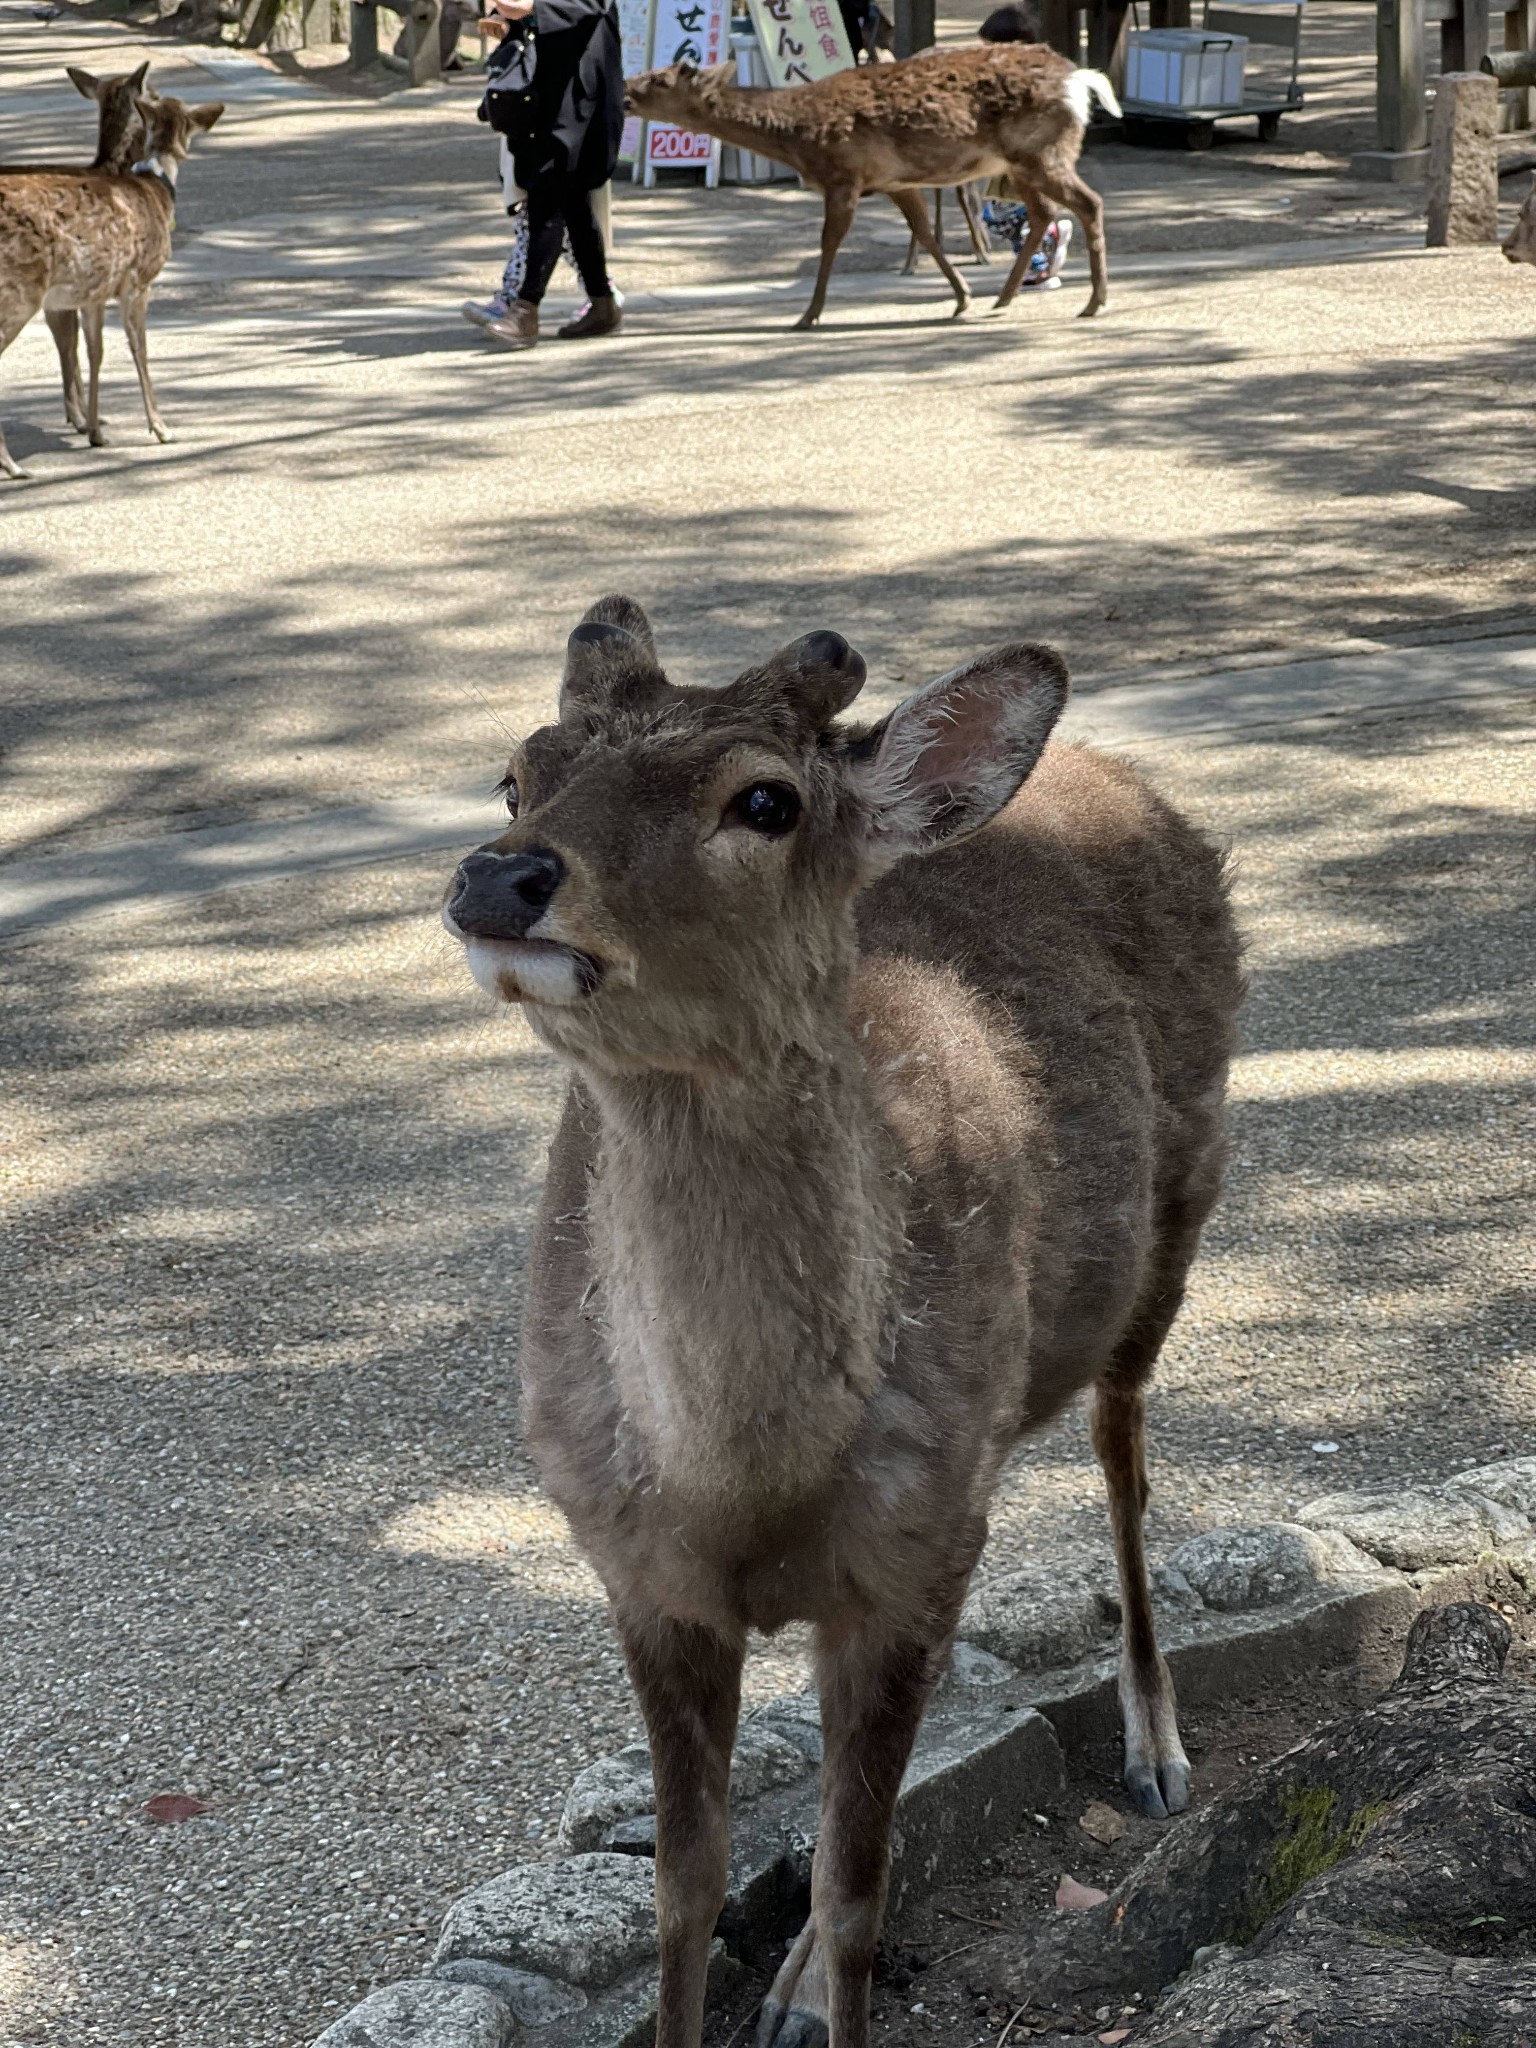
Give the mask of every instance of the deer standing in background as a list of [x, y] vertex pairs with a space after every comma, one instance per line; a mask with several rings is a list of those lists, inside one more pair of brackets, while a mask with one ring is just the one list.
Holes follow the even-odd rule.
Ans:
[[[78, 313], [85, 330], [90, 376], [84, 424], [92, 445], [102, 445], [99, 392], [105, 306], [117, 300], [137, 372], [150, 431], [162, 443], [172, 438], [158, 408], [149, 372], [145, 326], [150, 289], [170, 253], [176, 179], [195, 135], [210, 129], [223, 113], [222, 102], [190, 107], [176, 98], [140, 97], [136, 104], [145, 129], [145, 155], [141, 168], [127, 174], [42, 168], [0, 170], [0, 355], [38, 310]], [[0, 428], [0, 475], [26, 476], [10, 455]]]
[[1502, 252], [1509, 261], [1536, 264], [1536, 178], [1534, 178], [1511, 232], [1501, 245]]
[[[66, 66], [67, 75], [82, 95], [98, 102], [98, 145], [91, 169], [125, 175], [144, 153], [147, 138], [139, 102], [158, 97], [147, 88], [148, 59], [132, 73], [97, 77], [80, 67]], [[88, 429], [79, 365], [79, 314], [75, 309], [49, 310], [45, 305], [45, 318], [54, 339], [60, 363], [66, 420], [79, 433]]]
[[923, 188], [957, 186], [978, 178], [1006, 175], [1029, 211], [1030, 231], [995, 302], [999, 310], [1011, 303], [1058, 208], [1069, 208], [1082, 223], [1090, 261], [1091, 294], [1082, 314], [1095, 316], [1108, 300], [1102, 202], [1075, 170], [1093, 98], [1118, 115], [1116, 96], [1101, 73], [1078, 68], [1045, 45], [1007, 44], [932, 50], [904, 61], [856, 67], [807, 85], [775, 89], [736, 88], [732, 65], [701, 71], [686, 62], [639, 75], [626, 83], [627, 110], [696, 131], [788, 164], [825, 198], [820, 264], [812, 299], [796, 326], [812, 327], [822, 314], [833, 263], [862, 196], [883, 192], [897, 205], [919, 246], [934, 258], [954, 293], [956, 318], [967, 310], [971, 294], [937, 240], [922, 199]]
[[532, 1256], [522, 1360], [527, 1435], [547, 1487], [603, 1579], [647, 1724], [656, 1781], [661, 2048], [698, 2048], [711, 1934], [726, 1892], [728, 1783], [746, 1638], [798, 1620], [812, 1624], [825, 1749], [810, 1919], [773, 1984], [759, 2041], [863, 2048], [897, 1792], [931, 1688], [945, 1667], [1000, 1466], [1015, 1442], [1092, 1388], [1094, 1441], [1107, 1481], [1123, 1603], [1125, 1782], [1145, 1813], [1180, 1811], [1189, 1785], [1170, 1678], [1156, 1643], [1144, 1547], [1144, 1395], [1221, 1174], [1224, 1081], [1242, 986], [1219, 854], [1119, 761], [1047, 740], [1068, 694], [1065, 664], [1047, 647], [1007, 645], [939, 678], [874, 725], [840, 725], [866, 667], [837, 633], [812, 633], [718, 691], [669, 684], [639, 606], [609, 597], [571, 635], [557, 721], [531, 734], [508, 767], [509, 828], [458, 866], [442, 914], [479, 983], [526, 1018], [572, 1070]]

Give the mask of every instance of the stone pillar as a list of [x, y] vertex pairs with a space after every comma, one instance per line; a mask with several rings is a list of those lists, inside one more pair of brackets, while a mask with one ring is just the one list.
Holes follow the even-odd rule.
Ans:
[[897, 58], [910, 57], [932, 46], [935, 42], [936, 0], [894, 0], [894, 45]]
[[353, 69], [366, 69], [377, 64], [379, 55], [378, 38], [378, 18], [376, 0], [352, 0], [349, 8], [350, 20], [350, 64]]
[[441, 78], [441, 0], [407, 0], [407, 55], [409, 78], [412, 85], [432, 84]]
[[1431, 120], [1427, 247], [1495, 242], [1498, 238], [1497, 136], [1499, 117], [1499, 97], [1497, 81], [1483, 73], [1451, 73], [1440, 77]]

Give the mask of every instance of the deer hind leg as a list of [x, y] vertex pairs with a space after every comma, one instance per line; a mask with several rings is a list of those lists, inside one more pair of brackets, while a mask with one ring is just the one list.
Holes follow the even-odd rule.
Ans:
[[1103, 205], [1098, 193], [1078, 176], [1073, 167], [1057, 163], [1036, 166], [1032, 180], [1050, 200], [1074, 214], [1082, 225], [1090, 261], [1091, 287], [1090, 296], [1079, 317], [1093, 317], [1107, 304], [1107, 261], [1103, 222]]
[[104, 304], [98, 303], [82, 307], [80, 317], [86, 340], [89, 378], [86, 417], [86, 428], [90, 445], [99, 447], [106, 444], [99, 409], [100, 375], [103, 351]]
[[1119, 1687], [1125, 1738], [1124, 1781], [1138, 1807], [1155, 1818], [1182, 1811], [1187, 1804], [1190, 1768], [1179, 1737], [1173, 1682], [1156, 1640], [1143, 1528], [1149, 1491], [1145, 1455], [1145, 1386], [1183, 1299], [1185, 1278], [1216, 1188], [1216, 1174], [1197, 1167], [1184, 1198], [1170, 1206], [1161, 1219], [1154, 1271], [1133, 1321], [1095, 1385], [1091, 1422], [1093, 1442], [1105, 1476], [1122, 1599], [1123, 1639]]
[[824, 218], [822, 234], [820, 264], [811, 302], [795, 325], [797, 329], [808, 329], [817, 323], [824, 307], [830, 277], [836, 255], [853, 221], [858, 196], [854, 191], [829, 189], [824, 196]]
[[66, 421], [75, 431], [84, 431], [87, 426], [78, 356], [79, 318], [74, 309], [51, 311], [45, 310], [45, 317], [53, 337], [60, 365]]
[[990, 265], [992, 259], [990, 249], [978, 214], [974, 192], [969, 184], [963, 183], [955, 188], [957, 198], [968, 232], [974, 256], [982, 265]]
[[[7, 288], [8, 280], [0, 276], [0, 356], [7, 349], [37, 310], [41, 300], [41, 290], [34, 299], [17, 287]], [[19, 480], [27, 480], [32, 474], [15, 461], [6, 444], [3, 429], [0, 425], [0, 475]]]
[[122, 319], [139, 380], [149, 429], [154, 438], [163, 444], [174, 438], [159, 411], [149, 370], [147, 354], [146, 323], [148, 297], [148, 292], [124, 295], [120, 301]]
[[[891, 1830], [897, 1795], [934, 1679], [942, 1668], [955, 1625], [952, 1618], [934, 1641], [878, 1636], [872, 1626], [831, 1650], [821, 1649], [817, 1660], [825, 1743], [820, 1831], [813, 1865], [811, 1918], [790, 1951], [762, 2008], [757, 2048], [867, 2048], [870, 1981], [888, 1886]], [[959, 1580], [953, 1610], [957, 1616], [968, 1568]]]
[[1031, 261], [1042, 245], [1046, 232], [1056, 217], [1056, 210], [1037, 189], [1025, 183], [1016, 171], [1012, 181], [1028, 209], [1029, 229], [994, 305], [994, 310], [1002, 311], [1009, 305], [1021, 287]]
[[731, 1757], [738, 1714], [743, 1645], [701, 1627], [653, 1615], [620, 1619], [627, 1663], [647, 1724], [657, 1796], [656, 1898], [660, 1947], [660, 1993], [655, 2048], [698, 2048], [702, 2033], [710, 1941], [725, 1898], [728, 1875], [728, 1793]]
[[896, 190], [889, 195], [908, 222], [914, 241], [934, 258], [955, 296], [956, 303], [954, 317], [958, 318], [966, 311], [970, 303], [969, 289], [944, 252], [942, 244], [929, 221], [922, 193], [916, 190]]

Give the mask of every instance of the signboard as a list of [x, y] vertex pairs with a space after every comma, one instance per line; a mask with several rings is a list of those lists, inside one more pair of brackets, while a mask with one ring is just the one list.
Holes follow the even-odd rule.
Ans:
[[778, 87], [810, 83], [854, 66], [854, 56], [837, 0], [748, 0], [750, 14], [771, 85]]
[[[654, 69], [686, 61], [704, 70], [724, 63], [729, 55], [730, 0], [654, 0], [654, 25], [652, 31], [650, 61]], [[646, 127], [645, 160], [647, 183], [658, 167], [704, 166], [713, 184], [718, 178], [719, 143], [709, 136], [653, 122]]]
[[[623, 74], [627, 79], [647, 69], [649, 64], [652, 0], [618, 0]], [[639, 151], [641, 123], [638, 116], [626, 115], [619, 152], [621, 162], [636, 163]]]

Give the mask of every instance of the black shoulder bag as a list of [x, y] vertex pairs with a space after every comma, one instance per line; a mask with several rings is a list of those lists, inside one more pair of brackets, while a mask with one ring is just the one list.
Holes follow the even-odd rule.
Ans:
[[537, 52], [532, 16], [509, 24], [508, 31], [487, 60], [487, 89], [478, 108], [478, 117], [514, 146], [530, 137], [534, 117], [533, 100]]

